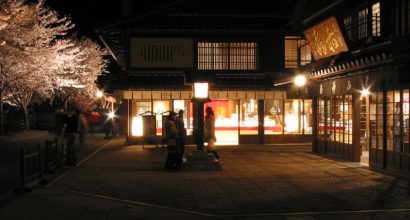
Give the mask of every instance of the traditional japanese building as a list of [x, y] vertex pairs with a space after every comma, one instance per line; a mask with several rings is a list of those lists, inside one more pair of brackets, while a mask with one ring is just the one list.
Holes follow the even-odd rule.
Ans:
[[[265, 1], [211, 1], [177, 1], [159, 6], [151, 11], [131, 16], [120, 21], [99, 27], [97, 32], [122, 70], [99, 78], [105, 91], [112, 93], [121, 104], [119, 112], [121, 116], [121, 132], [126, 135], [129, 143], [139, 143], [149, 131], [159, 143], [162, 135], [163, 116], [172, 111], [184, 110], [185, 123], [190, 139], [200, 125], [201, 108], [194, 98], [193, 87], [194, 83], [202, 83], [209, 90], [208, 101], [203, 105], [212, 107], [216, 116], [216, 130], [217, 144], [311, 142], [313, 125], [312, 104], [311, 99], [295, 98], [289, 100], [285, 88], [275, 88], [274, 83], [283, 75], [297, 67], [297, 45], [292, 33], [293, 4], [285, 4], [274, 1], [267, 5]], [[143, 115], [153, 115], [154, 126], [144, 125]]]
[[330, 0], [326, 1], [298, 1], [299, 15], [298, 28], [301, 32], [298, 36], [299, 60], [301, 64], [295, 73], [304, 75], [307, 79], [306, 85], [299, 87], [292, 85], [291, 78], [285, 78], [275, 81], [279, 88], [288, 87], [287, 98], [312, 98], [313, 130], [313, 151], [324, 154], [338, 157], [352, 161], [359, 161], [371, 167], [396, 171], [408, 175], [410, 170], [409, 137], [409, 88], [410, 74], [409, 70], [410, 52], [409, 42], [410, 26], [410, 2], [398, 0], [345, 1], [341, 0]]

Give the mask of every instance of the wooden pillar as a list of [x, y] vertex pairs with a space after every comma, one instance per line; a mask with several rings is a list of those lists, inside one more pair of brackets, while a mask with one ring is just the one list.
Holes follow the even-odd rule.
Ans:
[[317, 110], [318, 105], [317, 100], [318, 102], [318, 98], [316, 97], [314, 98], [312, 98], [312, 116], [313, 120], [312, 131], [312, 151], [314, 152], [318, 152], [318, 123], [317, 114], [318, 108]]
[[127, 116], [126, 115], [127, 121], [127, 127], [126, 142], [127, 144], [131, 144], [131, 137], [132, 115], [132, 104], [131, 100], [128, 99], [126, 100], [127, 104], [127, 108], [126, 112]]
[[353, 104], [352, 120], [352, 124], [353, 130], [352, 135], [353, 135], [352, 139], [353, 149], [353, 153], [352, 158], [350, 158], [352, 161], [359, 162], [360, 160], [361, 151], [360, 138], [360, 98], [361, 94], [355, 92], [352, 96], [353, 101], [352, 106]]
[[264, 100], [258, 100], [258, 141], [259, 139], [258, 143], [260, 144], [264, 144]]

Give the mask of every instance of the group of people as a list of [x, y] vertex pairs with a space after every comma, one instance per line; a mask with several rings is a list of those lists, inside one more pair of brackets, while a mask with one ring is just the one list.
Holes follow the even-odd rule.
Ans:
[[[179, 110], [178, 115], [174, 112], [170, 112], [168, 119], [165, 125], [165, 132], [168, 155], [166, 161], [165, 168], [170, 169], [177, 169], [181, 168], [184, 160], [185, 145], [186, 131], [183, 118], [184, 110]], [[215, 129], [215, 119], [213, 111], [211, 107], [207, 107], [204, 128], [204, 141], [208, 143], [208, 152], [214, 154], [216, 162], [220, 162], [221, 160], [214, 148], [214, 142], [216, 142]]]
[[57, 116], [57, 135], [65, 139], [65, 144], [58, 147], [59, 166], [76, 166], [77, 162], [76, 148], [77, 144], [77, 139], [80, 144], [83, 144], [85, 140], [85, 134], [88, 129], [88, 125], [87, 120], [84, 115], [80, 113], [79, 109], [73, 109], [67, 112], [60, 112]]
[[178, 113], [178, 118], [175, 112], [170, 112], [168, 119], [165, 125], [165, 133], [166, 137], [168, 154], [166, 162], [165, 168], [170, 169], [177, 169], [181, 168], [183, 161], [183, 157], [185, 149], [186, 130], [184, 125], [183, 116], [184, 111], [180, 110]]

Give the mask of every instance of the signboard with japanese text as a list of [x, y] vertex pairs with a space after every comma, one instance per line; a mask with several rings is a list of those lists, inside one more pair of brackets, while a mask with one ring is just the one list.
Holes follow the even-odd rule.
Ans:
[[339, 53], [348, 51], [348, 48], [341, 32], [339, 26], [335, 17], [332, 17], [319, 24], [305, 31], [304, 34], [308, 42], [315, 59], [317, 60], [339, 54]]
[[142, 115], [143, 129], [143, 137], [155, 137], [156, 135], [156, 119], [154, 115], [144, 115], [143, 117]]
[[131, 59], [130, 66], [133, 67], [178, 67], [189, 68], [193, 67], [193, 39], [189, 38], [131, 38], [130, 43], [131, 51], [130, 49]]

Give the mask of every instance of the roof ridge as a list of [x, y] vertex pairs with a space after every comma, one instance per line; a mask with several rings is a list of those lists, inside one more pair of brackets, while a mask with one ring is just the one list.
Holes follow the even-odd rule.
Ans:
[[160, 4], [162, 5], [162, 6], [152, 7], [153, 9], [140, 14], [135, 16], [130, 17], [114, 23], [107, 25], [107, 27], [111, 27], [133, 21], [149, 16], [156, 13], [173, 6], [181, 3], [185, 1], [186, 0], [169, 0]]
[[171, 13], [166, 15], [173, 16], [197, 16], [220, 17], [261, 17], [277, 18], [281, 17], [286, 18], [292, 17], [288, 15], [281, 15], [263, 14], [227, 14], [209, 13]]

